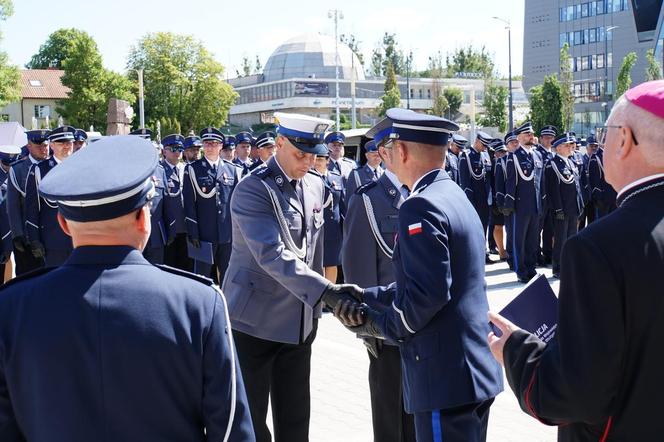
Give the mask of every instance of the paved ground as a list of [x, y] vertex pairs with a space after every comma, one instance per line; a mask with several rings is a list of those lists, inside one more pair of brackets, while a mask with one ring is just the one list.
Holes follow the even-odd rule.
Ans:
[[[367, 379], [368, 357], [362, 343], [348, 332], [329, 314], [320, 321], [318, 336], [313, 347], [311, 388], [312, 396], [312, 418], [310, 436], [311, 442], [371, 442], [372, 436], [369, 391]], [[556, 440], [556, 428], [546, 427], [522, 412], [505, 380], [508, 391], [499, 395], [491, 410], [488, 439], [491, 442], [552, 442]], [[486, 276], [490, 308], [499, 310], [512, 300], [522, 285], [515, 282], [516, 278], [504, 263], [487, 266]], [[538, 269], [539, 272], [551, 276], [551, 269]], [[550, 278], [556, 292], [558, 288], [558, 282]]]

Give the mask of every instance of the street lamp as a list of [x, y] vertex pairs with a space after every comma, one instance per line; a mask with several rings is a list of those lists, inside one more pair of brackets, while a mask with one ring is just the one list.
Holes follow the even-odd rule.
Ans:
[[139, 86], [139, 121], [140, 129], [145, 128], [144, 107], [144, 88], [143, 75], [144, 71], [141, 67], [141, 69], [137, 69], [138, 80]]
[[509, 119], [509, 131], [511, 132], [513, 129], [513, 102], [512, 81], [511, 48], [511, 26], [510, 21], [495, 16], [491, 18], [499, 21], [504, 23], [508, 32], [508, 56], [509, 60], [508, 69], [508, 76], [509, 98], [509, 107], [508, 111]]
[[408, 55], [406, 67], [407, 67], [407, 76], [406, 80], [407, 94], [407, 109], [410, 109], [410, 72], [412, 60], [413, 55], [411, 50]]
[[335, 27], [335, 73], [336, 95], [336, 130], [340, 130], [340, 107], [339, 100], [340, 102], [339, 89], [339, 60], [338, 41], [339, 43], [338, 34], [338, 21], [344, 18], [343, 13], [339, 10], [336, 9], [328, 11], [328, 18], [333, 18]]

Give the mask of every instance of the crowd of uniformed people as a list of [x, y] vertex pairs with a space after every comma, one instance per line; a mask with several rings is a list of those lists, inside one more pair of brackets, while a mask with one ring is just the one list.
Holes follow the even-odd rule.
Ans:
[[[250, 412], [237, 412], [243, 429], [233, 434], [233, 414], [224, 440], [305, 441], [309, 436], [309, 378], [311, 347], [316, 335], [317, 319], [326, 308], [363, 339], [370, 356], [369, 380], [375, 441], [407, 441], [448, 440], [485, 440], [490, 403], [502, 389], [502, 373], [485, 342], [487, 301], [482, 275], [494, 249], [524, 283], [536, 275], [536, 265], [552, 264], [554, 275], [559, 276], [561, 246], [577, 229], [615, 208], [615, 192], [603, 181], [602, 149], [592, 135], [584, 140], [549, 125], [540, 130], [539, 144], [529, 121], [499, 139], [480, 131], [471, 142], [457, 133], [458, 125], [444, 119], [393, 108], [363, 139], [364, 165], [344, 156], [345, 134], [329, 130], [333, 122], [299, 115], [277, 113], [277, 129], [254, 136], [247, 131], [230, 136], [211, 126], [194, 135], [171, 134], [151, 144], [162, 156], [149, 175], [149, 232], [142, 251], [143, 259], [213, 279], [226, 297], [241, 376], [233, 374], [244, 387], [233, 391], [232, 401], [244, 402]], [[76, 157], [77, 167], [108, 155], [102, 169], [124, 169], [110, 136], [86, 146], [86, 132], [67, 125], [51, 130], [27, 131], [28, 142], [21, 154], [1, 152], [4, 206], [0, 211], [3, 263], [14, 253], [17, 277], [41, 268], [67, 267], [81, 257], [65, 224], [111, 219], [121, 201], [144, 189], [140, 186], [104, 197], [100, 188], [75, 198], [75, 202], [41, 187], [42, 180]], [[153, 142], [151, 130], [138, 129], [131, 135]], [[273, 436], [266, 425], [268, 402], [272, 405]], [[430, 146], [448, 147], [446, 156], [438, 158], [440, 151]], [[99, 171], [101, 181], [114, 170]], [[97, 144], [110, 146], [100, 154]]]

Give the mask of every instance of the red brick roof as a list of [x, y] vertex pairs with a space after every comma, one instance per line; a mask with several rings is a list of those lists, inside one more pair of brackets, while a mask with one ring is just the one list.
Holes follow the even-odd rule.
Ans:
[[60, 99], [68, 98], [68, 94], [71, 90], [62, 84], [61, 78], [64, 74], [64, 70], [20, 70], [21, 75], [22, 97], [27, 98]]

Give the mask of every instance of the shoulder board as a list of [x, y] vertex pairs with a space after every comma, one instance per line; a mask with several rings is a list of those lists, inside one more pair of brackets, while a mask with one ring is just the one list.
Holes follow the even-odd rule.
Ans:
[[236, 163], [234, 163], [230, 161], [224, 159], [223, 162], [232, 166], [236, 168], [242, 168], [242, 166]]
[[340, 172], [338, 170], [334, 169], [330, 170], [328, 170], [328, 173], [334, 175], [338, 176], [342, 176]]
[[152, 264], [156, 267], [163, 271], [197, 281], [205, 285], [210, 286], [214, 286], [214, 281], [211, 279], [198, 274], [196, 274], [186, 271], [175, 268], [166, 265], [156, 264]]
[[250, 175], [255, 175], [262, 179], [264, 179], [271, 175], [271, 171], [272, 172], [270, 168], [266, 167], [260, 168], [260, 167], [256, 169], [255, 169], [253, 173]]
[[0, 290], [25, 280], [31, 279], [45, 274], [51, 271], [56, 269], [58, 267], [43, 267], [15, 277], [12, 279], [6, 282], [0, 286]]
[[356, 189], [355, 194], [362, 194], [366, 192], [368, 190], [377, 185], [378, 181], [377, 181], [372, 180], [367, 183], [363, 185]]
[[346, 157], [342, 157], [342, 159], [340, 160], [344, 161], [349, 162], [353, 164], [355, 164], [357, 163], [353, 160]]
[[323, 176], [318, 172], [314, 170], [309, 170], [308, 173], [316, 176], [320, 178], [323, 178]]

